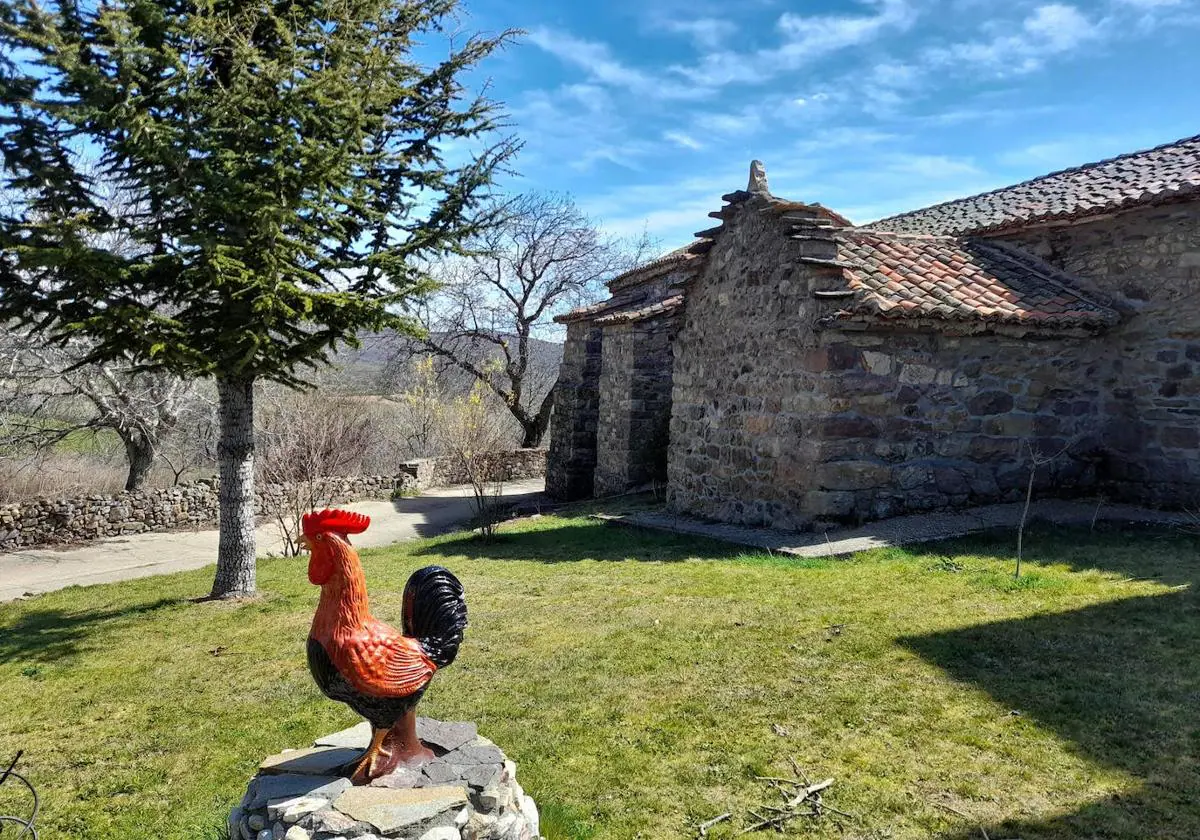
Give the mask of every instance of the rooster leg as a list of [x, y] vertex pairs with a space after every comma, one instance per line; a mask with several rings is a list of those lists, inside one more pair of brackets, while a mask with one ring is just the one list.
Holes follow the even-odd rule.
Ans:
[[386, 758], [381, 767], [382, 774], [390, 773], [401, 765], [416, 767], [433, 758], [435, 754], [421, 742], [417, 735], [416, 726], [416, 713], [414, 707], [400, 717], [397, 721], [387, 732], [383, 747], [383, 752]]
[[384, 774], [376, 771], [377, 758], [380, 757], [384, 741], [391, 730], [373, 728], [371, 743], [361, 758], [347, 765], [346, 771], [353, 785], [363, 785]]

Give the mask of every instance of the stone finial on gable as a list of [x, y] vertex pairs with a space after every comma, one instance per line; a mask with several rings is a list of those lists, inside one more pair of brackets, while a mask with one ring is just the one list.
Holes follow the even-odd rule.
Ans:
[[749, 180], [747, 191], [751, 193], [756, 193], [770, 195], [767, 177], [764, 165], [760, 160], [753, 160], [751, 163]]

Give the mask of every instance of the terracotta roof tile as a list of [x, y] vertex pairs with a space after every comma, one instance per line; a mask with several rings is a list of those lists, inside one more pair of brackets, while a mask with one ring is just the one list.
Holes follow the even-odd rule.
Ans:
[[602, 325], [629, 323], [648, 319], [660, 315], [672, 312], [682, 306], [684, 302], [684, 295], [676, 294], [654, 304], [639, 309], [622, 311], [597, 319], [596, 323]]
[[841, 271], [848, 289], [857, 293], [853, 302], [836, 317], [875, 316], [886, 318], [937, 318], [956, 321], [992, 322], [1096, 329], [1116, 323], [1119, 315], [1102, 301], [1086, 294], [1069, 275], [1021, 251], [991, 242], [950, 237], [909, 236], [860, 228], [847, 228], [837, 232], [838, 260], [855, 266]]
[[607, 282], [607, 286], [611, 290], [634, 283], [650, 279], [689, 263], [695, 263], [697, 268], [702, 264], [703, 258], [711, 244], [711, 238], [701, 238], [652, 261], [624, 273]]
[[864, 227], [897, 232], [949, 235], [975, 234], [1058, 220], [1066, 220], [1192, 196], [1200, 197], [1200, 135], [1154, 148], [1053, 173], [1005, 188], [882, 219]]
[[623, 301], [609, 300], [595, 304], [577, 308], [556, 316], [552, 319], [557, 323], [568, 323], [595, 317], [607, 311], [618, 308], [622, 305]]

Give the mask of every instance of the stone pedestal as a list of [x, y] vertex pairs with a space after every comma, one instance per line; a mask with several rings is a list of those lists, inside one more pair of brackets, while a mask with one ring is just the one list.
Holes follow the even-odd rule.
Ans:
[[363, 787], [353, 787], [337, 770], [366, 750], [371, 734], [367, 722], [317, 740], [311, 748], [286, 751], [263, 760], [240, 805], [231, 812], [228, 823], [230, 840], [376, 840], [389, 837], [405, 840], [538, 840], [538, 808], [516, 781], [516, 767], [495, 744], [478, 734], [474, 723], [445, 723], [426, 718], [418, 718], [418, 735], [437, 757], [417, 769], [402, 768]]

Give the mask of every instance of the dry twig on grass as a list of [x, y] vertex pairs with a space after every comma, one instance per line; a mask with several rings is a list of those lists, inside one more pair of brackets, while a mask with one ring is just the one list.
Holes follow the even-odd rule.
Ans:
[[747, 813], [757, 821], [739, 833], [743, 835], [771, 828], [781, 832], [790, 821], [802, 818], [819, 818], [827, 812], [850, 818], [854, 818], [849, 814], [825, 803], [822, 794], [834, 784], [833, 778], [811, 784], [793, 758], [791, 762], [797, 777], [789, 779], [776, 777], [756, 777], [778, 792], [783, 800], [781, 805], [764, 805]]
[[720, 823], [730, 819], [733, 815], [730, 813], [725, 813], [702, 823], [698, 827], [699, 838], [705, 838], [709, 829]]

